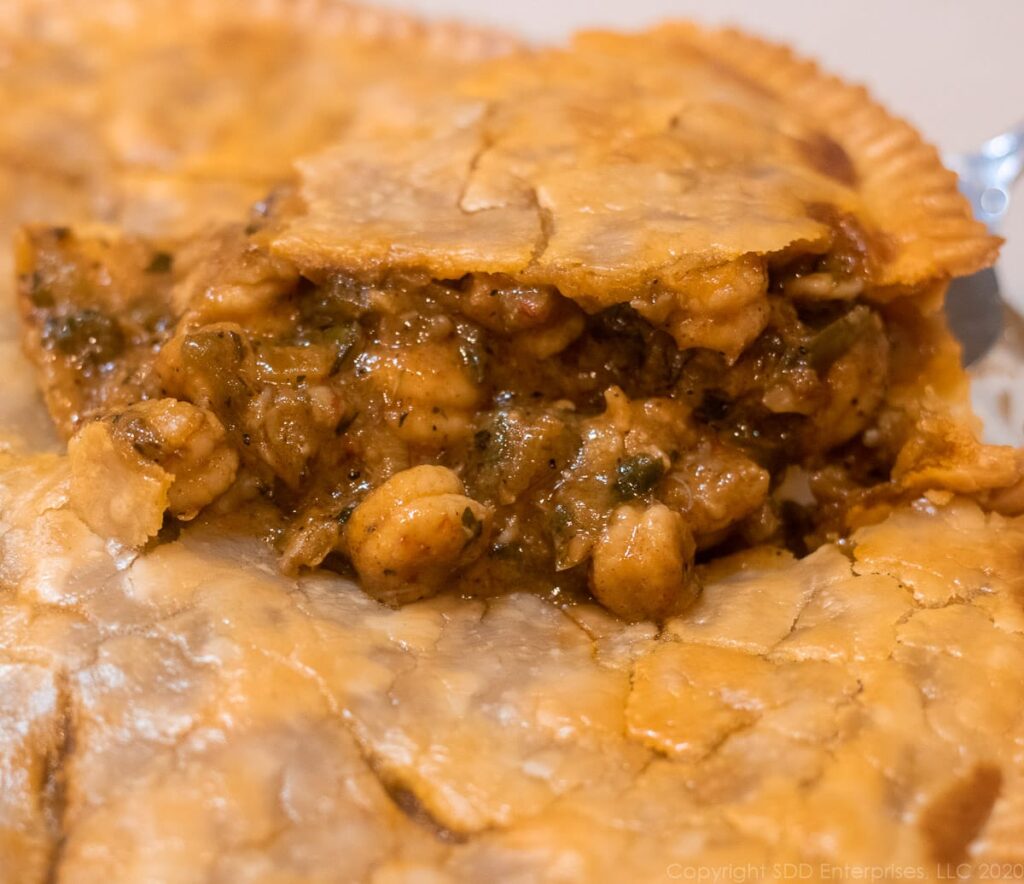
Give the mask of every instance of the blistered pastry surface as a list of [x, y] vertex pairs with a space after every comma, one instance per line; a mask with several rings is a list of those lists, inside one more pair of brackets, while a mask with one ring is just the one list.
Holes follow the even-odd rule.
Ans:
[[562, 874], [568, 880], [663, 880], [667, 869], [787, 862], [915, 866], [931, 881], [945, 862], [1019, 859], [1024, 682], [1024, 523], [985, 515], [969, 504], [907, 510], [853, 537], [848, 556], [829, 546], [799, 562], [769, 550], [714, 565], [696, 609], [658, 631], [649, 624], [625, 626], [593, 606], [559, 609], [529, 594], [474, 601], [444, 596], [391, 611], [333, 575], [283, 580], [260, 545], [202, 525], [138, 558], [114, 556], [68, 509], [67, 465], [59, 456], [6, 456], [1, 474], [2, 538], [0, 757], [5, 855], [18, 880], [131, 881], [192, 876], [260, 881], [390, 880], [416, 871], [434, 881]]

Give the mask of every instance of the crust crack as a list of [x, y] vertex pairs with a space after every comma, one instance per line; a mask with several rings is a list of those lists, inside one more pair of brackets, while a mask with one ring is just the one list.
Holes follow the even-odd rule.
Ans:
[[75, 750], [76, 738], [73, 711], [73, 703], [66, 673], [60, 673], [57, 684], [57, 702], [59, 710], [58, 740], [46, 757], [44, 778], [40, 792], [46, 822], [52, 838], [52, 846], [46, 862], [44, 881], [48, 884], [55, 884], [60, 878], [60, 871], [67, 834], [66, 826], [68, 762]]

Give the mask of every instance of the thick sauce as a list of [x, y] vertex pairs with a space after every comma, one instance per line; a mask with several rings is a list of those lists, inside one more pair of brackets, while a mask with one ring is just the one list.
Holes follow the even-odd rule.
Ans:
[[[893, 451], [880, 440], [878, 417], [887, 385], [889, 345], [880, 313], [859, 298], [864, 285], [850, 236], [826, 256], [800, 256], [776, 267], [754, 258], [718, 269], [708, 283], [724, 306], [717, 321], [713, 299], [702, 317], [677, 298], [622, 304], [591, 315], [552, 288], [524, 287], [500, 276], [470, 275], [458, 280], [323, 273], [308, 279], [261, 247], [252, 228], [231, 228], [184, 247], [81, 239], [63, 230], [38, 230], [22, 247], [22, 290], [30, 347], [41, 367], [52, 412], [70, 434], [78, 463], [108, 462], [111, 449], [162, 488], [155, 510], [188, 519], [219, 496], [221, 508], [267, 501], [282, 519], [276, 537], [285, 571], [327, 563], [353, 565], [368, 593], [395, 603], [427, 595], [445, 587], [486, 594], [511, 586], [539, 591], [589, 591], [626, 617], [665, 616], [693, 599], [693, 560], [702, 550], [783, 540], [800, 551], [843, 530], [839, 507], [808, 508], [779, 491], [791, 466], [812, 476], [828, 465], [830, 487], [850, 496], [887, 480]], [[840, 466], [851, 445], [858, 450], [856, 473]], [[118, 537], [117, 513], [106, 514], [101, 529]]]

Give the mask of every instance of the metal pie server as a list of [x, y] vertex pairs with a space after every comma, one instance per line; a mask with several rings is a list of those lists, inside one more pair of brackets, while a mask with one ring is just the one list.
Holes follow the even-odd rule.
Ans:
[[[1015, 128], [986, 141], [976, 153], [945, 156], [946, 164], [959, 175], [960, 189], [970, 202], [976, 217], [994, 233], [998, 233], [1010, 204], [1011, 190], [1024, 169], [1024, 122]], [[968, 277], [952, 280], [946, 297], [945, 308], [951, 329], [962, 345], [962, 358], [965, 365], [975, 363], [990, 350], [1001, 334], [1009, 308], [1000, 294], [996, 268], [988, 268]]]

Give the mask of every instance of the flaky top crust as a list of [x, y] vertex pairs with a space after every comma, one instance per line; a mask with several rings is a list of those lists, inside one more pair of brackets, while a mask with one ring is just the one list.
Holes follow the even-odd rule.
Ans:
[[446, 279], [476, 271], [508, 273], [527, 283], [556, 285], [566, 294], [594, 308], [634, 297], [646, 289], [686, 290], [694, 272], [748, 255], [827, 251], [833, 234], [828, 217], [852, 215], [868, 236], [868, 279], [877, 297], [888, 297], [932, 281], [970, 272], [994, 261], [998, 243], [976, 222], [937, 155], [907, 124], [888, 115], [860, 88], [847, 85], [785, 49], [733, 31], [707, 31], [688, 24], [673, 24], [639, 35], [584, 33], [568, 48], [484, 62], [449, 92], [432, 100], [364, 107], [344, 142], [299, 163], [304, 205], [276, 234], [275, 248], [307, 268], [418, 269]]
[[0, 847], [9, 881], [270, 880], [323, 883], [325, 868], [338, 880], [506, 880], [510, 869], [526, 880], [549, 880], [568, 867], [571, 881], [664, 881], [666, 868], [829, 867], [913, 868], [930, 882], [961, 861], [992, 869], [1019, 861], [1024, 804], [1020, 746], [1024, 731], [1023, 521], [984, 515], [964, 502], [904, 510], [853, 537], [842, 553], [832, 544], [797, 562], [773, 548], [751, 551], [707, 567], [703, 594], [693, 611], [664, 625], [623, 624], [591, 605], [559, 606], [524, 592], [486, 600], [443, 596], [391, 611], [334, 574], [279, 577], [262, 548], [216, 525], [186, 527], [180, 538], [125, 560], [88, 529], [68, 506], [68, 461], [54, 456], [23, 458], [0, 452], [0, 530], [4, 538], [4, 592], [0, 594], [0, 767], [5, 775]]
[[6, 112], [0, 123], [0, 163], [25, 167], [82, 182], [128, 173], [204, 181], [213, 178], [258, 184], [262, 192], [290, 174], [293, 159], [341, 139], [354, 106], [372, 93], [378, 101], [394, 84], [402, 83], [407, 92], [441, 87], [460, 75], [469, 63], [514, 49], [518, 41], [502, 33], [453, 23], [428, 23], [406, 15], [334, 0], [262, 0], [241, 4], [223, 0], [107, 0], [86, 4], [70, 4], [56, 0], [15, 0], [0, 12], [0, 97]]

